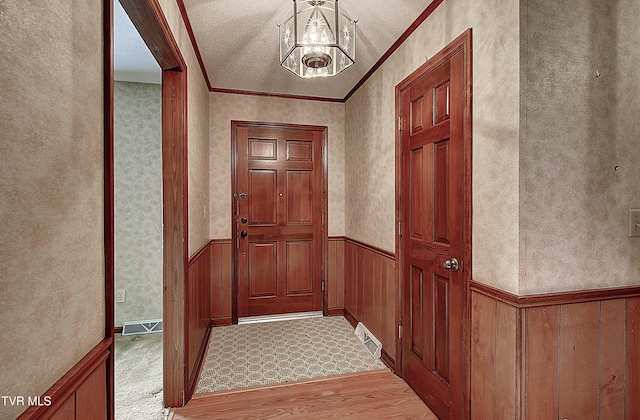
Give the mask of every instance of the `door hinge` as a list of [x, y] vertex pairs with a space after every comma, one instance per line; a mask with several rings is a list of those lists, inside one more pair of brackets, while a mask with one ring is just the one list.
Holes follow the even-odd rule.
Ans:
[[402, 234], [402, 221], [398, 221], [398, 234], [401, 238]]
[[323, 279], [321, 282], [321, 291], [323, 291], [324, 293], [325, 289], [325, 282]]
[[398, 131], [404, 131], [404, 118], [401, 116], [399, 116], [398, 119]]
[[403, 338], [403, 328], [402, 324], [399, 324], [398, 329], [398, 338], [401, 339]]
[[325, 221], [325, 215], [326, 214], [322, 213], [321, 218], [321, 224], [324, 225]]

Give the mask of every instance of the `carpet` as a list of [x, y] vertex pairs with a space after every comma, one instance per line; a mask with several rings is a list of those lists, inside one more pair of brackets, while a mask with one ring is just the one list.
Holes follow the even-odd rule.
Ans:
[[196, 390], [197, 394], [263, 385], [289, 382], [328, 376], [375, 370], [386, 369], [385, 365], [379, 360], [372, 357], [354, 334], [354, 330], [347, 320], [342, 317], [321, 317], [305, 319], [218, 327], [212, 329], [207, 351]]
[[162, 333], [122, 336], [116, 333], [115, 342], [115, 420], [162, 420], [166, 418], [166, 414], [163, 404], [163, 356]]

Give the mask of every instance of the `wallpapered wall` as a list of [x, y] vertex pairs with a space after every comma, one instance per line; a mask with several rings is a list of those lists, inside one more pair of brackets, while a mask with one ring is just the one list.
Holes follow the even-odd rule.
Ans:
[[628, 238], [628, 209], [640, 207], [640, 87], [640, 50], [637, 44], [640, 34], [637, 18], [640, 14], [640, 4], [635, 0], [608, 2], [590, 0], [576, 3], [529, 0], [523, 2], [522, 37], [523, 52], [521, 89], [523, 122], [521, 132], [521, 269], [520, 292], [524, 294], [640, 284], [640, 238]]
[[519, 107], [519, 32], [518, 27], [519, 13], [518, 2], [489, 0], [470, 1], [448, 0], [440, 5], [362, 87], [346, 103], [346, 180], [346, 236], [391, 251], [395, 251], [395, 186], [394, 182], [395, 136], [395, 86], [431, 57], [468, 28], [473, 28], [473, 231], [473, 275], [475, 279], [514, 293], [518, 292], [518, 245]]
[[210, 93], [211, 177], [211, 239], [231, 238], [231, 120], [274, 122], [328, 126], [328, 235], [333, 236], [344, 236], [344, 192], [345, 166], [344, 143], [345, 124], [344, 115], [344, 104], [338, 103], [216, 93]]
[[[3, 0], [0, 4], [0, 89], [2, 96], [0, 103], [0, 256], [0, 391], [3, 396], [39, 396], [104, 338], [105, 315], [103, 240], [103, 74], [102, 1], [47, 2], [27, 2], [19, 0]], [[14, 418], [27, 407], [0, 404], [0, 418]]]
[[204, 245], [210, 241], [209, 231], [210, 215], [209, 205], [209, 92], [177, 4], [176, 0], [159, 0], [162, 10], [187, 65], [188, 135], [188, 212], [189, 235], [188, 253], [191, 257]]
[[115, 326], [121, 326], [127, 321], [162, 318], [163, 300], [163, 264], [162, 191], [162, 89], [162, 85], [124, 82], [115, 82], [114, 89], [115, 223], [115, 289], [126, 289], [126, 303], [115, 303]]

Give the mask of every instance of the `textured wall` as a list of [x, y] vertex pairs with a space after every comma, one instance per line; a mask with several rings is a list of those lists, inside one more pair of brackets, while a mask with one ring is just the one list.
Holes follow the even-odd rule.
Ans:
[[231, 238], [231, 120], [274, 122], [328, 126], [328, 235], [333, 236], [344, 236], [344, 178], [345, 174], [344, 139], [345, 128], [344, 107], [342, 103], [323, 102], [241, 95], [210, 93], [211, 179], [211, 238], [218, 239]]
[[[523, 1], [523, 58], [522, 70], [523, 124], [521, 132], [521, 269], [520, 294], [527, 294], [640, 284], [640, 238], [628, 238], [628, 208], [640, 208], [640, 150], [639, 146], [640, 82], [638, 75], [640, 53], [636, 43], [640, 33], [636, 18], [640, 15], [640, 4], [636, 1], [603, 2], [596, 0], [580, 2], [547, 2], [540, 0]], [[596, 77], [595, 70], [600, 70], [601, 77]]]
[[395, 86], [437, 52], [468, 28], [473, 30], [473, 279], [518, 293], [518, 253], [519, 111], [519, 3], [511, 0], [485, 0], [470, 2], [462, 0], [446, 0], [436, 10], [347, 102], [346, 107], [346, 184], [346, 236], [389, 251], [395, 251], [394, 209], [395, 205], [394, 161], [395, 157]]
[[123, 82], [114, 82], [114, 93], [115, 215], [115, 289], [126, 289], [126, 303], [115, 303], [115, 326], [121, 326], [126, 321], [162, 318], [163, 300], [163, 281], [162, 180], [162, 150], [161, 85]]
[[[32, 2], [17, 0], [3, 0], [0, 4], [0, 90], [2, 94], [0, 105], [0, 251], [0, 394], [11, 396], [39, 396], [104, 338], [105, 313], [103, 243], [103, 75], [102, 2], [95, 0]], [[0, 418], [13, 418], [27, 407], [0, 404]]]
[[188, 118], [188, 193], [189, 255], [193, 256], [202, 246], [209, 242], [209, 118], [209, 92], [177, 4], [176, 0], [158, 0], [188, 68], [187, 80]]

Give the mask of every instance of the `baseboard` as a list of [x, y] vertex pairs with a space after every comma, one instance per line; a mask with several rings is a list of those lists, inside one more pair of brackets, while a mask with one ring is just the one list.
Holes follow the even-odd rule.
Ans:
[[211, 320], [210, 320], [198, 353], [195, 364], [195, 368], [191, 376], [189, 383], [188, 392], [188, 396], [187, 400], [191, 399], [195, 391], [201, 371], [210, 338], [212, 328], [212, 324]]
[[381, 361], [390, 369], [395, 373], [397, 374], [396, 367], [396, 363], [394, 359], [385, 351], [384, 346], [381, 350]]
[[335, 308], [331, 309], [328, 309], [326, 312], [326, 316], [344, 316], [344, 308]]
[[[74, 413], [73, 418], [107, 419], [107, 374], [105, 362], [111, 356], [110, 349], [113, 342], [113, 338], [105, 338], [88, 353], [61, 378], [39, 397], [40, 406], [31, 406], [17, 418], [21, 420], [49, 419], [64, 406], [60, 413]], [[93, 380], [85, 381], [95, 373], [100, 375]], [[103, 401], [104, 407], [96, 406], [94, 401]], [[50, 405], [43, 405], [50, 401]], [[103, 372], [99, 369], [103, 367]], [[78, 390], [82, 391], [79, 395]]]
[[347, 308], [344, 308], [343, 311], [344, 311], [343, 315], [352, 326], [354, 328], [357, 326], [358, 322], [358, 321], [351, 313]]
[[[396, 373], [396, 363], [394, 359], [386, 352], [383, 345], [381, 352], [381, 361], [395, 373]], [[350, 312], [347, 308], [343, 308], [343, 315], [351, 325], [355, 328], [359, 322]], [[391, 344], [395, 346], [395, 342]]]
[[211, 319], [211, 323], [212, 327], [215, 327], [232, 325], [232, 319], [231, 317], [227, 317], [225, 318], [213, 318]]

